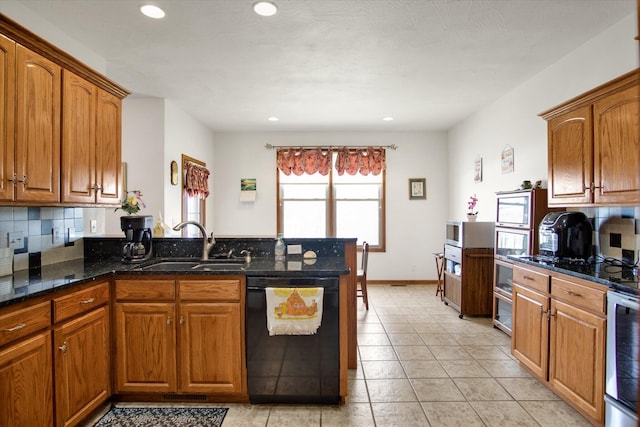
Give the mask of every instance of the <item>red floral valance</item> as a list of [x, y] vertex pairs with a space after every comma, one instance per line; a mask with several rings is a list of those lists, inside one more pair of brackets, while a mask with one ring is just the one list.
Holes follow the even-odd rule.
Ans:
[[[277, 149], [277, 168], [286, 175], [296, 175], [320, 173], [322, 176], [327, 175], [331, 167], [332, 150], [320, 148], [291, 148]], [[385, 149], [369, 147], [364, 149], [346, 147], [333, 150], [337, 152], [335, 168], [339, 176], [347, 172], [350, 176], [359, 173], [363, 175], [378, 175], [386, 168], [385, 155]]]
[[208, 179], [210, 172], [207, 168], [190, 162], [185, 162], [185, 189], [190, 196], [194, 196], [204, 200], [209, 196]]

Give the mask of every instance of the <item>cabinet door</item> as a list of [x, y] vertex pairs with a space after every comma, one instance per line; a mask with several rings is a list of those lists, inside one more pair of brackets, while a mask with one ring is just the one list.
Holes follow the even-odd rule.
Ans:
[[62, 147], [62, 202], [71, 202], [90, 203], [95, 201], [94, 189], [95, 185], [95, 164], [96, 160], [95, 145], [95, 127], [97, 88], [92, 84], [66, 70], [64, 71], [63, 94]]
[[547, 314], [549, 303], [549, 296], [542, 295], [528, 289], [515, 284], [513, 288], [513, 314], [512, 337], [512, 351], [513, 355], [543, 380], [547, 380], [548, 362], [548, 347], [549, 325]]
[[60, 427], [76, 425], [107, 399], [110, 395], [110, 371], [109, 312], [107, 307], [102, 307], [76, 319], [63, 324], [55, 328], [54, 333], [55, 391], [56, 399], [56, 425]]
[[14, 196], [14, 185], [8, 180], [13, 178], [14, 170], [15, 116], [15, 89], [15, 42], [1, 35], [0, 36], [0, 200], [7, 201], [13, 200]]
[[122, 182], [121, 147], [121, 100], [99, 88], [98, 92], [96, 124], [96, 182], [100, 189], [96, 194], [96, 203], [120, 204]]
[[55, 202], [60, 201], [60, 116], [61, 94], [61, 68], [56, 64], [17, 44], [16, 52], [17, 74], [16, 145], [15, 149], [17, 182], [16, 189], [16, 199], [22, 201]]
[[240, 307], [239, 303], [182, 303], [180, 307], [179, 346], [181, 363], [180, 378], [180, 391], [192, 393], [238, 393], [242, 391], [242, 376], [243, 358]]
[[116, 303], [115, 308], [115, 321], [114, 328], [116, 347], [116, 392], [173, 392], [177, 391], [176, 382], [176, 346], [174, 318], [175, 304], [171, 303]]
[[591, 202], [590, 186], [592, 181], [593, 159], [592, 120], [591, 106], [587, 106], [573, 110], [548, 121], [548, 188], [549, 206], [565, 206], [573, 204], [583, 204]]
[[605, 365], [605, 319], [554, 299], [551, 300], [551, 329], [549, 381], [556, 391], [576, 404], [592, 417], [602, 423], [604, 419], [604, 387]]
[[462, 299], [462, 289], [461, 280], [460, 276], [445, 272], [444, 275], [444, 298], [446, 303], [451, 305], [459, 311], [460, 311]]
[[7, 427], [40, 426], [53, 426], [53, 395], [52, 372], [51, 335], [48, 331], [20, 342], [0, 352], [0, 426]]
[[594, 104], [594, 179], [595, 185], [594, 202], [601, 204], [612, 204], [616, 203], [633, 204], [640, 202], [640, 150], [640, 89], [635, 85], [624, 90], [605, 97]]

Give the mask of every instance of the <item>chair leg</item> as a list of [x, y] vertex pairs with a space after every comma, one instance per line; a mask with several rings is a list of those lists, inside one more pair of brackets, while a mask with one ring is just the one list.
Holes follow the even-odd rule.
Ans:
[[369, 310], [368, 300], [367, 289], [366, 281], [366, 277], [362, 280], [361, 285], [361, 287], [363, 299], [365, 306], [366, 310]]

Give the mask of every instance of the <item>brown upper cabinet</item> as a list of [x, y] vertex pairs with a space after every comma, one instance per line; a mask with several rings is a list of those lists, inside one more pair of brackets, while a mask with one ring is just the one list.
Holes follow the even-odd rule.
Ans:
[[63, 76], [62, 169], [62, 202], [94, 203], [119, 203], [121, 178], [121, 100], [65, 69]]
[[54, 205], [119, 204], [121, 185], [121, 122], [122, 100], [129, 92], [0, 13], [0, 163], [0, 203], [5, 205], [36, 204]]
[[636, 205], [640, 203], [640, 69], [636, 69], [540, 115], [548, 122], [548, 188], [549, 206], [624, 205]]

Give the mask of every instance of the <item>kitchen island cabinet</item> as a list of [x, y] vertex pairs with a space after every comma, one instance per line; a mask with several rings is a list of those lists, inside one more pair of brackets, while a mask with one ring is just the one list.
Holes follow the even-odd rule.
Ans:
[[209, 394], [231, 396], [246, 400], [246, 375], [244, 359], [244, 321], [242, 308], [244, 281], [243, 276], [219, 276], [213, 279], [205, 276], [200, 278], [152, 279], [126, 279], [116, 280], [115, 328], [116, 340], [116, 388], [118, 393], [146, 393]]

